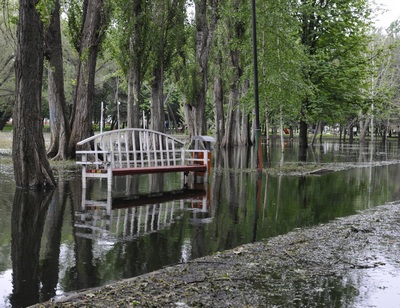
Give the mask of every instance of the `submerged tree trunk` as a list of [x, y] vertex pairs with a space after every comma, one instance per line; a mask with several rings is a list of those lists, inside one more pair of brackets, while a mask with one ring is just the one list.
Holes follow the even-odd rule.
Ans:
[[308, 126], [306, 122], [304, 120], [300, 120], [300, 124], [299, 139], [299, 147], [302, 148], [306, 149], [308, 146], [308, 140], [307, 133], [308, 135], [307, 129], [308, 131]]
[[71, 135], [68, 147], [68, 153], [69, 157], [75, 157], [76, 145], [78, 142], [91, 136], [92, 132], [92, 117], [94, 98], [94, 86], [97, 55], [99, 50], [103, 32], [102, 29], [105, 23], [104, 8], [104, 0], [86, 0], [84, 5], [85, 9], [84, 14], [79, 54], [79, 59], [76, 90], [74, 99], [73, 110], [71, 118]]
[[242, 118], [241, 130], [240, 139], [240, 145], [249, 145], [251, 144], [250, 131], [250, 124], [249, 115], [244, 113], [246, 112], [245, 111], [243, 107], [241, 112]]
[[230, 90], [230, 97], [227, 116], [225, 134], [222, 140], [221, 145], [223, 147], [230, 147], [240, 145], [240, 112], [239, 107], [238, 89], [234, 88]]
[[50, 130], [51, 134], [50, 145], [47, 153], [50, 158], [64, 160], [67, 158], [67, 148], [70, 135], [70, 129], [67, 117], [66, 105], [64, 89], [64, 84], [63, 61], [60, 22], [60, 5], [59, 0], [56, 0], [50, 23], [46, 35], [47, 58], [49, 62], [48, 75], [48, 94], [49, 102], [50, 124]]
[[15, 66], [16, 82], [16, 100], [13, 118], [13, 145], [12, 152], [14, 167], [14, 171], [16, 186], [26, 188], [56, 186], [55, 180], [46, 155], [46, 151], [44, 139], [42, 131], [43, 123], [41, 112], [42, 84], [44, 55], [43, 50], [43, 32], [42, 23], [39, 15], [35, 8], [36, 1], [32, 0], [21, 0], [19, 8], [19, 17], [17, 35], [17, 50]]

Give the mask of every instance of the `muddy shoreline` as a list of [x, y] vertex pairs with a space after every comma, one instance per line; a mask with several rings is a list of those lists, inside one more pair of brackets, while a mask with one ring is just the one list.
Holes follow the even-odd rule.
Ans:
[[[121, 281], [101, 287], [62, 296], [31, 307], [227, 307], [396, 307], [400, 301], [400, 293], [397, 289], [400, 282], [400, 201], [373, 208], [348, 217], [340, 218], [326, 224], [304, 229], [297, 229], [289, 233], [263, 241], [244, 245], [237, 248], [169, 267], [141, 276]], [[378, 274], [381, 279], [371, 284], [368, 279]]]

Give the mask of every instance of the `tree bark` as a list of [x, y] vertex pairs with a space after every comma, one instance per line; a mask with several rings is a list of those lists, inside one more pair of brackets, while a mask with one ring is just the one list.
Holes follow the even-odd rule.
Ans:
[[222, 139], [225, 133], [225, 121], [224, 116], [223, 101], [223, 97], [222, 78], [220, 77], [215, 77], [214, 82], [214, 86], [213, 97], [215, 109], [215, 130], [216, 142], [216, 146], [219, 147], [222, 141]]
[[308, 126], [304, 118], [305, 118], [305, 114], [304, 109], [307, 109], [306, 104], [304, 104], [303, 103], [301, 115], [302, 114], [299, 125], [299, 148], [302, 149], [307, 149], [308, 147]]
[[241, 132], [240, 137], [240, 145], [244, 145], [245, 146], [251, 144], [250, 131], [250, 115], [245, 112], [244, 108], [242, 108], [241, 116], [242, 116]]
[[164, 77], [163, 66], [161, 65], [155, 68], [153, 72], [153, 80], [151, 86], [151, 107], [150, 105], [151, 112], [151, 116], [150, 129], [161, 132], [165, 132], [165, 115], [163, 98], [163, 92], [164, 86], [163, 88]]
[[307, 148], [308, 146], [307, 130], [308, 126], [306, 122], [302, 120], [300, 122], [299, 140], [299, 147], [303, 148]]
[[227, 117], [225, 134], [221, 142], [221, 146], [226, 147], [230, 147], [240, 145], [240, 111], [238, 106], [239, 104], [238, 93], [238, 89], [235, 88], [230, 90], [230, 97]]
[[139, 99], [140, 95], [141, 81], [139, 69], [135, 66], [131, 66], [128, 79], [128, 88], [127, 111], [127, 128], [139, 128], [140, 124], [140, 103]]
[[41, 112], [41, 101], [44, 53], [43, 50], [43, 26], [39, 15], [35, 8], [36, 1], [32, 0], [20, 0], [19, 17], [17, 34], [16, 77], [16, 100], [13, 118], [13, 158], [15, 179], [17, 187], [30, 188], [36, 187], [36, 188], [56, 185], [51, 168], [47, 159], [44, 139], [42, 131], [43, 123]]
[[359, 141], [360, 143], [364, 143], [366, 138], [366, 136], [368, 129], [370, 121], [371, 120], [369, 116], [365, 119], [365, 121], [360, 120], [360, 132]]
[[[71, 119], [71, 136], [68, 147], [68, 153], [69, 157], [75, 157], [76, 145], [78, 142], [91, 136], [92, 132], [92, 119], [94, 96], [94, 85], [97, 56], [103, 36], [102, 28], [105, 24], [105, 19], [103, 7], [104, 5], [104, 0], [85, 0], [84, 8], [83, 27], [82, 26], [77, 79], [77, 85], [75, 94], [72, 114]], [[82, 150], [88, 148], [81, 148]]]
[[49, 62], [48, 75], [48, 90], [50, 121], [50, 128], [51, 136], [50, 145], [47, 153], [50, 158], [64, 160], [67, 158], [67, 148], [70, 135], [70, 129], [67, 117], [66, 105], [64, 89], [63, 57], [62, 52], [61, 30], [60, 25], [60, 4], [59, 0], [56, 0], [54, 9], [51, 18], [50, 23], [45, 36], [47, 50], [46, 51], [46, 56]]

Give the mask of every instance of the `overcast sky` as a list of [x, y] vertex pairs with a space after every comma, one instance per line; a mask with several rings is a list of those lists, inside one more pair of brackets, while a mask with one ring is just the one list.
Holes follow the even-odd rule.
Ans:
[[378, 3], [382, 4], [382, 5], [389, 11], [383, 14], [384, 15], [379, 16], [376, 22], [377, 27], [387, 28], [393, 21], [400, 17], [400, 0], [375, 0], [377, 4]]

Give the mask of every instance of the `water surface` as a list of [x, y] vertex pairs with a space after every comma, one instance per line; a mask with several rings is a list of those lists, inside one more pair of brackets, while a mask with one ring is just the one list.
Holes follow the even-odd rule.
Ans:
[[[259, 178], [254, 170], [254, 157], [251, 149], [242, 149], [231, 152], [214, 152], [213, 168], [207, 184], [183, 187], [181, 174], [131, 176], [115, 178], [112, 192], [108, 192], [106, 180], [90, 179], [86, 191], [82, 191], [80, 172], [65, 171], [57, 173], [58, 181], [57, 189], [43, 193], [21, 192], [15, 189], [11, 167], [0, 163], [0, 307], [23, 307], [68, 292], [103, 285], [110, 282], [143, 274], [170, 265], [288, 232], [294, 229], [316, 225], [339, 217], [353, 214], [360, 210], [400, 199], [400, 185], [398, 178], [400, 173], [399, 152], [396, 144], [362, 146], [327, 142], [308, 151], [307, 162], [347, 164], [351, 163], [359, 167], [317, 176], [298, 176], [270, 175], [265, 171]], [[297, 146], [287, 142], [283, 161], [279, 147], [274, 147], [269, 160], [270, 165], [298, 162]]]

